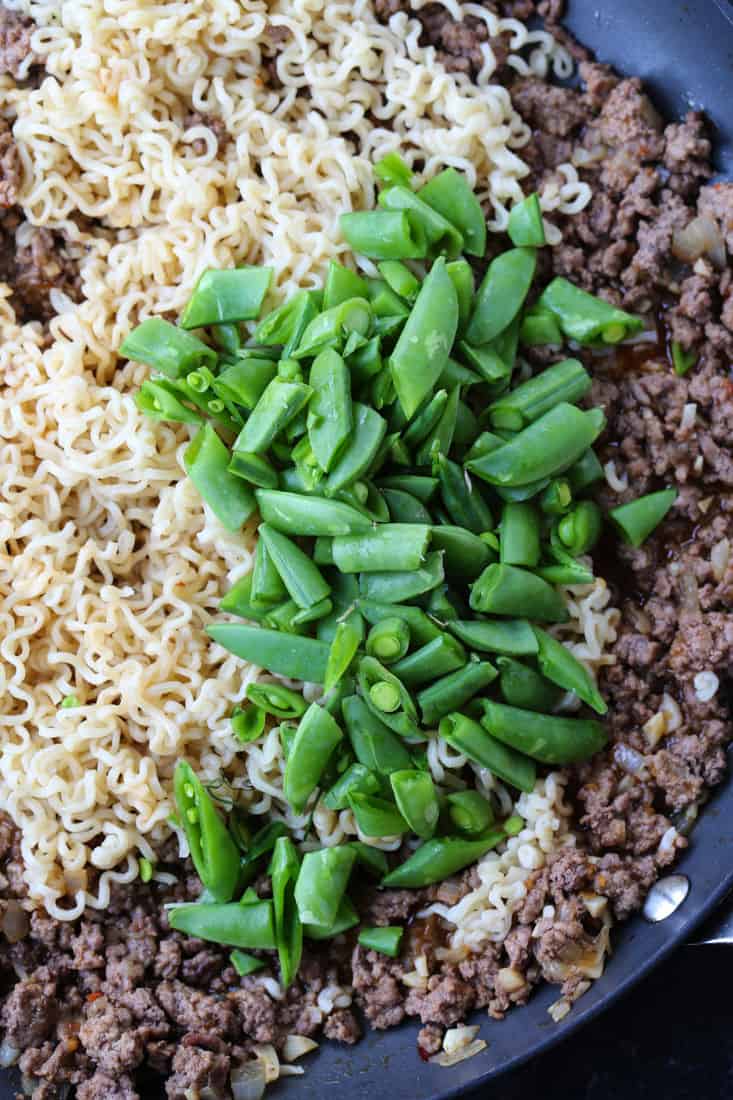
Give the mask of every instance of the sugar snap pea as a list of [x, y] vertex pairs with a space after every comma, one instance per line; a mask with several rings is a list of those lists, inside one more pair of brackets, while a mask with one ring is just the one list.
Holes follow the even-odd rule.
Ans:
[[228, 902], [233, 895], [236, 886], [239, 868], [239, 856], [236, 845], [216, 809], [212, 799], [188, 763], [181, 760], [176, 766], [174, 774], [174, 792], [179, 818], [185, 832], [194, 865], [204, 887], [216, 901]]
[[304, 809], [309, 797], [318, 785], [332, 752], [343, 738], [343, 732], [333, 717], [325, 708], [314, 702], [309, 707], [301, 719], [287, 759], [283, 787], [285, 798], [297, 813]]
[[603, 747], [607, 739], [603, 725], [595, 720], [554, 715], [550, 716], [482, 699], [481, 705], [483, 712], [481, 723], [491, 735], [504, 743], [545, 764], [569, 764], [588, 758]]
[[488, 734], [481, 724], [465, 715], [458, 713], [451, 713], [443, 718], [439, 725], [439, 735], [454, 748], [482, 767], [487, 769], [508, 784], [528, 793], [533, 790], [536, 779], [536, 769], [534, 761], [524, 754], [494, 738]]
[[244, 906], [238, 902], [222, 903], [192, 903], [179, 905], [168, 910], [168, 920], [172, 928], [196, 938], [228, 946], [247, 949], [275, 949], [277, 945], [274, 923], [272, 902], [268, 900]]
[[424, 724], [428, 727], [433, 727], [445, 715], [460, 709], [497, 677], [497, 671], [490, 663], [472, 655], [464, 666], [436, 680], [418, 693], [417, 700]]

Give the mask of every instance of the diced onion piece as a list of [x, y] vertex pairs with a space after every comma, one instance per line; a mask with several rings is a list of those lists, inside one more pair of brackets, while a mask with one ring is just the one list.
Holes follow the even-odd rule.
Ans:
[[666, 723], [666, 731], [669, 733], [674, 732], [682, 726], [682, 716], [680, 708], [675, 699], [667, 693], [663, 693], [660, 709], [660, 712], [665, 715]]
[[696, 698], [702, 702], [708, 702], [714, 697], [718, 690], [719, 686], [719, 679], [715, 672], [707, 670], [697, 674], [694, 679], [694, 686]]
[[7, 906], [3, 914], [0, 929], [10, 944], [14, 944], [25, 938], [29, 931], [29, 919], [27, 914], [16, 900], [12, 899], [7, 902]]
[[619, 742], [614, 746], [613, 753], [615, 763], [624, 771], [633, 776], [638, 778], [642, 777], [646, 770], [645, 761], [644, 757], [636, 750], [624, 743]]
[[449, 1054], [444, 1051], [437, 1054], [430, 1058], [429, 1061], [442, 1067], [449, 1067], [474, 1056], [486, 1048], [486, 1042], [480, 1039], [476, 1039], [455, 1053]]
[[601, 895], [589, 892], [583, 892], [580, 896], [585, 908], [592, 918], [597, 919], [601, 917], [606, 910], [608, 905], [608, 898]]
[[506, 992], [511, 994], [520, 990], [526, 985], [526, 980], [524, 976], [521, 972], [511, 967], [500, 968], [497, 974], [497, 984]]
[[0, 1042], [0, 1067], [7, 1068], [15, 1064], [20, 1056], [20, 1049], [14, 1046], [5, 1039]]
[[287, 1036], [283, 1046], [282, 1055], [284, 1061], [291, 1062], [318, 1048], [318, 1043], [309, 1037], [294, 1034]]
[[257, 1044], [253, 1048], [257, 1058], [262, 1064], [265, 1072], [266, 1083], [270, 1083], [276, 1080], [280, 1074], [280, 1061], [274, 1046], [270, 1044], [263, 1043]]
[[731, 554], [731, 548], [729, 539], [725, 538], [714, 545], [711, 551], [710, 558], [711, 565], [714, 577], [717, 582], [722, 581], [729, 565]]
[[243, 1062], [233, 1069], [230, 1076], [231, 1087], [234, 1100], [261, 1100], [266, 1088], [266, 1077], [264, 1065], [260, 1060]]
[[665, 714], [660, 710], [653, 715], [644, 725], [642, 728], [645, 738], [650, 747], [654, 747], [667, 734], [667, 719]]
[[724, 269], [726, 262], [726, 253], [724, 240], [720, 229], [715, 221], [710, 217], [704, 214], [696, 217], [683, 229], [677, 231], [673, 237], [672, 246], [672, 251], [676, 258], [687, 263], [693, 263], [703, 255], [708, 257], [718, 269]]
[[452, 1054], [462, 1049], [475, 1039], [480, 1029], [479, 1026], [459, 1026], [447, 1030], [444, 1036], [443, 1045], [443, 1049], [447, 1054]]

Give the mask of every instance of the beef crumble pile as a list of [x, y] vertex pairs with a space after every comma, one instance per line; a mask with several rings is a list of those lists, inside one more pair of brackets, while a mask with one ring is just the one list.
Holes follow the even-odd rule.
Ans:
[[[16, 900], [24, 896], [17, 835], [8, 822], [0, 824], [2, 921], [14, 942], [0, 938], [0, 963], [5, 995], [0, 1015], [5, 1043], [21, 1051], [20, 1069], [35, 1086], [34, 1100], [60, 1100], [73, 1085], [77, 1100], [134, 1100], [149, 1081], [164, 1078], [168, 1100], [187, 1100], [202, 1089], [227, 1098], [229, 1070], [260, 1042], [281, 1047], [287, 1034], [324, 1035], [349, 1043], [358, 1039], [360, 1024], [350, 1008], [324, 1013], [318, 997], [329, 984], [353, 986], [356, 1006], [373, 1028], [393, 1027], [408, 1015], [421, 1019], [420, 1048], [425, 1055], [439, 1050], [445, 1029], [480, 1007], [498, 1019], [543, 979], [559, 982], [569, 1000], [584, 988], [584, 974], [573, 962], [591, 949], [598, 929], [582, 897], [589, 892], [606, 896], [620, 921], [637, 909], [661, 868], [671, 864], [708, 789], [723, 778], [725, 745], [733, 732], [725, 700], [733, 665], [733, 556], [730, 538], [733, 507], [733, 388], [728, 373], [733, 354], [733, 289], [720, 242], [733, 253], [733, 184], [710, 185], [710, 136], [700, 113], [665, 127], [637, 79], [622, 80], [570, 42], [580, 64], [583, 91], [553, 87], [533, 78], [512, 78], [512, 99], [532, 130], [532, 141], [521, 153], [531, 166], [530, 191], [570, 159], [593, 188], [593, 201], [583, 213], [564, 220], [562, 245], [544, 251], [543, 281], [561, 273], [594, 293], [658, 320], [660, 340], [602, 355], [582, 353], [595, 378], [591, 402], [603, 404], [609, 419], [602, 459], [613, 463], [619, 491], [603, 488], [600, 501], [609, 506], [667, 485], [678, 485], [679, 498], [668, 518], [640, 550], [605, 546], [596, 572], [608, 578], [622, 612], [614, 664], [605, 671], [602, 686], [609, 703], [609, 749], [569, 773], [580, 847], [558, 853], [531, 878], [518, 920], [504, 943], [457, 963], [440, 962], [435, 951], [445, 935], [438, 918], [415, 919], [431, 900], [453, 904], [477, 883], [474, 870], [426, 891], [363, 889], [359, 910], [371, 924], [410, 923], [402, 957], [394, 960], [345, 942], [307, 951], [297, 980], [280, 1002], [271, 998], [256, 977], [238, 978], [227, 951], [169, 930], [163, 904], [195, 897], [200, 886], [188, 867], [161, 853], [161, 865], [179, 874], [174, 888], [138, 883], [115, 890], [109, 910], [62, 924], [37, 911], [25, 917]], [[458, 25], [435, 4], [419, 12], [425, 35], [445, 65], [474, 75], [486, 27], [472, 19]], [[19, 164], [8, 128], [0, 136], [4, 240], [18, 185]], [[562, 5], [516, 0], [497, 9], [525, 19], [538, 9], [556, 33]], [[681, 233], [702, 216], [713, 244], [694, 258], [680, 245]], [[674, 373], [668, 347], [672, 339], [697, 359], [684, 378]], [[2, 43], [22, 41], [25, 24], [15, 16], [0, 34], [0, 60], [10, 69]], [[430, 975], [425, 988], [409, 988], [402, 980], [422, 955]], [[383, 19], [404, 5], [376, 0]], [[546, 348], [531, 353], [538, 365], [548, 361]], [[503, 43], [491, 43], [500, 62]]]

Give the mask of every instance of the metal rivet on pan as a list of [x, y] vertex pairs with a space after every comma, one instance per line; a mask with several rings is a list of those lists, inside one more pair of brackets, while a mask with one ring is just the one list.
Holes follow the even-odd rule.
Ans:
[[648, 894], [643, 909], [643, 915], [648, 921], [656, 923], [665, 920], [676, 911], [688, 895], [690, 887], [690, 882], [686, 875], [679, 874], [673, 874], [660, 879], [653, 885]]

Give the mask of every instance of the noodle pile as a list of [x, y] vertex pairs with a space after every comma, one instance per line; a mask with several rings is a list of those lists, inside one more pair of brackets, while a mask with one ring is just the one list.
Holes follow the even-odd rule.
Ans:
[[[5, 0], [35, 19], [34, 48], [48, 74], [38, 89], [0, 78], [1, 110], [13, 123], [25, 171], [20, 203], [28, 222], [62, 231], [81, 260], [82, 304], [51, 291], [58, 314], [44, 334], [36, 324], [17, 325], [5, 287], [0, 292], [0, 805], [19, 823], [30, 897], [64, 920], [107, 904], [111, 883], [136, 877], [137, 851], [149, 857], [170, 832], [170, 779], [176, 759], [184, 753], [205, 778], [227, 777], [261, 813], [277, 794], [277, 749], [271, 740], [242, 755], [226, 720], [252, 673], [205, 638], [204, 629], [226, 588], [252, 565], [253, 530], [233, 538], [207, 514], [180, 466], [186, 429], [146, 422], [131, 400], [146, 371], [118, 361], [115, 349], [142, 316], [179, 313], [202, 269], [252, 261], [274, 266], [280, 293], [319, 282], [327, 261], [345, 252], [337, 231], [339, 213], [373, 204], [371, 161], [396, 148], [426, 176], [448, 163], [466, 172], [500, 229], [528, 171], [519, 154], [529, 135], [503, 87], [490, 83], [496, 64], [488, 43], [478, 81], [445, 72], [419, 40], [419, 24], [401, 12], [383, 26], [369, 0], [163, 0]], [[490, 33], [511, 35], [510, 64], [520, 72], [567, 71], [568, 57], [547, 35], [473, 5], [442, 1], [456, 18], [467, 12], [486, 21]], [[587, 203], [590, 192], [568, 164], [541, 195], [544, 212], [573, 213]], [[316, 820], [322, 843], [337, 843], [339, 822]], [[69, 694], [82, 705], [60, 708]]]

